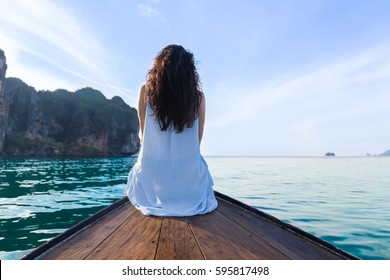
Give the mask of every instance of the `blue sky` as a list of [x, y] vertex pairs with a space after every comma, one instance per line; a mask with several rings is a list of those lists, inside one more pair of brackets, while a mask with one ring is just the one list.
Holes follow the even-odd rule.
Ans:
[[139, 86], [145, 82], [146, 74], [157, 52], [169, 43], [180, 44], [194, 52], [207, 101], [207, 117], [202, 149], [204, 155], [305, 156], [320, 156], [328, 152], [349, 156], [381, 153], [390, 146], [390, 1], [309, 0], [299, 1], [256, 0], [251, 1], [187, 0], [103, 0], [97, 1], [49, 0], [19, 1], [0, 0], [0, 48], [6, 52], [8, 66], [7, 77], [18, 77], [38, 90], [63, 88], [73, 90], [88, 86], [98, 89], [109, 98], [119, 94], [130, 106], [136, 106]]

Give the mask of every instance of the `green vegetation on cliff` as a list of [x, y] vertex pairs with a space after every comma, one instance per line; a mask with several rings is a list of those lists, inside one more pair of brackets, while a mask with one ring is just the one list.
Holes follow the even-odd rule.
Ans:
[[99, 91], [91, 88], [85, 88], [72, 92], [62, 89], [52, 91], [38, 91], [16, 78], [7, 78], [5, 85], [5, 96], [8, 106], [8, 126], [6, 131], [4, 147], [0, 154], [7, 155], [41, 156], [64, 155], [110, 156], [129, 155], [137, 153], [139, 149], [138, 124], [137, 111], [129, 106], [119, 97], [115, 97], [109, 100]]

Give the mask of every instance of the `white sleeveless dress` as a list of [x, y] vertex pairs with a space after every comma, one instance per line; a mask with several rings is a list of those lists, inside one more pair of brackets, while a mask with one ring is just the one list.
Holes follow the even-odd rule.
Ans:
[[213, 181], [206, 162], [200, 153], [200, 147], [198, 137], [198, 120], [197, 118], [191, 128], [185, 128], [182, 133], [177, 133], [173, 130], [165, 131], [161, 131], [160, 127], [149, 105], [147, 105], [145, 119], [143, 144], [139, 153], [138, 159], [128, 176], [127, 189], [126, 193], [131, 203], [145, 215], [164, 216], [189, 216], [208, 213], [216, 209], [217, 204], [212, 187]]

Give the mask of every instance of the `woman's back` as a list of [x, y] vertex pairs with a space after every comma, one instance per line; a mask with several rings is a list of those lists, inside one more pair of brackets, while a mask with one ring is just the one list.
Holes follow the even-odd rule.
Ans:
[[215, 209], [217, 205], [212, 188], [213, 182], [206, 163], [200, 153], [198, 134], [198, 119], [196, 119], [192, 127], [184, 129], [180, 134], [173, 130], [161, 131], [159, 124], [154, 116], [150, 106], [146, 107], [144, 134], [144, 140], [137, 163], [133, 168], [129, 175], [129, 186], [127, 194], [131, 202], [137, 207], [146, 215], [169, 216], [188, 216], [210, 212]]
[[212, 189], [213, 181], [204, 158], [200, 155], [200, 143], [202, 138], [205, 114], [205, 98], [200, 89], [200, 84], [192, 53], [177, 45], [169, 45], [161, 51], [155, 59], [153, 66], [149, 71], [147, 86], [141, 87], [138, 106], [142, 147], [137, 162], [129, 173], [127, 194], [132, 204], [146, 215], [169, 216], [187, 216], [206, 213], [213, 210], [218, 206]]

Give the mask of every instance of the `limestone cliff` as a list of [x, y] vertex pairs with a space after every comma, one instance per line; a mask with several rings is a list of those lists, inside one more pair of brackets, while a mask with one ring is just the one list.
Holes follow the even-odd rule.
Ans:
[[71, 92], [65, 90], [47, 91], [38, 91], [16, 78], [3, 79], [2, 97], [4, 112], [1, 120], [0, 137], [0, 154], [7, 156], [114, 156], [131, 155], [138, 152], [140, 145], [138, 135], [139, 126], [136, 110], [127, 105], [120, 97], [115, 97], [109, 100], [100, 92], [91, 88], [86, 88]]
[[6, 71], [7, 69], [6, 58], [4, 54], [3, 50], [0, 49], [0, 154], [3, 149], [4, 145], [4, 141], [7, 124], [8, 107], [6, 103], [5, 96], [5, 92], [4, 88]]

